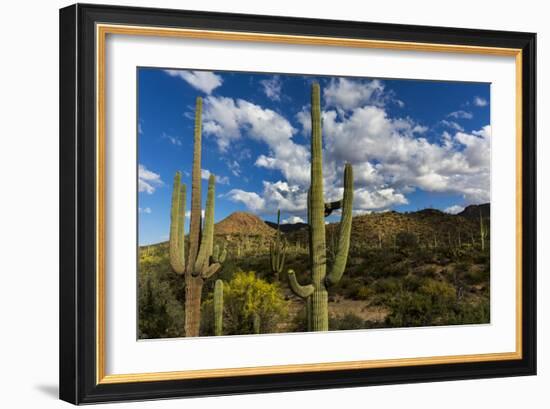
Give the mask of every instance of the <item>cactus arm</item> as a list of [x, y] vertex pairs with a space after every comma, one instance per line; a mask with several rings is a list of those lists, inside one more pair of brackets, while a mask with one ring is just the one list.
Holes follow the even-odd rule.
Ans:
[[180, 194], [178, 215], [179, 219], [178, 227], [179, 229], [178, 235], [179, 239], [178, 244], [180, 255], [181, 264], [182, 272], [183, 274], [185, 267], [185, 223], [186, 201], [186, 185], [181, 183], [179, 195]]
[[334, 263], [330, 272], [327, 276], [326, 281], [327, 285], [334, 285], [340, 280], [345, 269], [349, 250], [352, 221], [353, 184], [353, 169], [350, 164], [346, 164], [344, 172], [344, 188], [343, 209], [339, 228], [338, 249], [336, 254]]
[[207, 199], [206, 204], [204, 228], [202, 235], [199, 251], [194, 268], [194, 272], [199, 273], [208, 266], [213, 250], [214, 213], [215, 182], [215, 177], [212, 173], [209, 178]]
[[335, 210], [342, 208], [343, 200], [339, 200], [337, 201], [325, 203], [325, 207], [324, 211], [325, 213], [325, 217], [327, 217]]
[[201, 277], [205, 280], [211, 277], [218, 272], [221, 267], [221, 263], [215, 263], [211, 264], [207, 267], [201, 272]]
[[300, 285], [297, 280], [295, 274], [294, 270], [289, 269], [287, 273], [289, 281], [290, 286], [293, 292], [298, 296], [305, 299], [309, 297], [314, 291], [314, 286], [310, 284], [306, 285]]
[[216, 280], [214, 290], [214, 335], [219, 336], [223, 334], [223, 280]]
[[170, 227], [169, 250], [170, 264], [174, 272], [182, 275], [185, 271], [185, 258], [184, 249], [185, 239], [184, 222], [186, 193], [184, 184], [181, 184], [181, 172], [177, 171], [175, 175], [174, 180], [172, 196], [171, 211]]
[[278, 268], [279, 274], [283, 270], [286, 257], [286, 240], [283, 244], [281, 258]]

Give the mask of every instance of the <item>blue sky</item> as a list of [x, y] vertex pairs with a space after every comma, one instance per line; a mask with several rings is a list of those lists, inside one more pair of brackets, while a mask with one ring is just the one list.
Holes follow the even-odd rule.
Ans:
[[[202, 151], [203, 193], [205, 197], [208, 172], [216, 174], [216, 222], [236, 211], [247, 211], [271, 221], [279, 208], [286, 223], [305, 219], [305, 197], [309, 182], [310, 95], [312, 81], [320, 82], [322, 93], [325, 195], [327, 200], [337, 200], [342, 194], [343, 165], [349, 161], [354, 167], [355, 188], [354, 214], [388, 210], [411, 211], [431, 207], [454, 214], [469, 204], [490, 202], [490, 84], [434, 81], [198, 71], [152, 68], [138, 68], [138, 160], [139, 244], [148, 244], [167, 240], [172, 179], [177, 170], [183, 171], [183, 181], [190, 189], [193, 147], [194, 107], [196, 96], [204, 98]], [[328, 221], [337, 221], [339, 216], [334, 214]]]

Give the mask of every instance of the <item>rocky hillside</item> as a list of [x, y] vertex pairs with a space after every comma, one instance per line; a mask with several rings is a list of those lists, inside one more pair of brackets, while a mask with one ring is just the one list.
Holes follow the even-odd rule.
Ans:
[[228, 235], [260, 236], [272, 236], [276, 233], [273, 228], [269, 226], [261, 219], [257, 216], [246, 212], [235, 212], [216, 224], [215, 225], [215, 235], [221, 236]]
[[[361, 248], [384, 247], [394, 247], [399, 239], [407, 236], [421, 246], [433, 246], [465, 244], [474, 244], [479, 241], [480, 222], [479, 218], [480, 212], [486, 225], [490, 225], [490, 208], [489, 204], [467, 206], [463, 212], [456, 215], [449, 214], [435, 209], [424, 209], [419, 211], [401, 213], [393, 211], [362, 215], [353, 217], [352, 225], [351, 248], [352, 252]], [[266, 251], [276, 232], [276, 224], [264, 221], [258, 216], [244, 212], [235, 212], [215, 225], [215, 241], [220, 244], [225, 244], [230, 251], [242, 255], [256, 251]], [[281, 225], [281, 230], [289, 243], [305, 248], [308, 240], [308, 231], [307, 224], [301, 223]], [[338, 223], [327, 224], [327, 245], [330, 247], [337, 236]]]
[[[414, 238], [419, 245], [431, 245], [438, 243], [437, 245], [460, 242], [466, 243], [478, 240], [480, 226], [479, 214], [481, 210], [485, 223], [489, 224], [489, 204], [478, 206], [474, 205], [466, 208], [461, 214], [455, 215], [448, 214], [435, 209], [425, 209], [415, 212], [400, 213], [393, 211], [355, 216], [352, 222], [352, 249], [354, 244], [362, 247], [393, 246], [399, 235], [408, 235]], [[307, 238], [307, 228], [292, 232], [287, 235], [290, 241], [305, 242]], [[338, 223], [327, 224], [327, 243], [329, 247], [332, 238], [337, 236]]]
[[463, 211], [457, 215], [468, 218], [474, 218], [479, 219], [480, 214], [481, 212], [482, 217], [486, 218], [490, 218], [490, 203], [478, 205], [470, 205], [466, 207]]

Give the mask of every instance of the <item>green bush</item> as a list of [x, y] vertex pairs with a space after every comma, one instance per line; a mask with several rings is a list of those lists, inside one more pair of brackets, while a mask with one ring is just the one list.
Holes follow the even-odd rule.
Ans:
[[[288, 307], [278, 283], [270, 283], [256, 276], [255, 272], [237, 272], [231, 281], [224, 283], [224, 309], [223, 332], [227, 335], [254, 334], [253, 321], [254, 315], [258, 314], [260, 321], [260, 333], [271, 333], [278, 332], [277, 326], [285, 320], [288, 314]], [[203, 315], [201, 321], [201, 335], [213, 335], [213, 295], [211, 292], [203, 305]]]
[[183, 336], [184, 330], [184, 309], [182, 304], [178, 302], [171, 288], [168, 280], [163, 280], [159, 279], [159, 274], [155, 273], [143, 274], [138, 283], [139, 309], [139, 316], [138, 337], [141, 339], [164, 338]]
[[376, 293], [389, 293], [393, 294], [401, 291], [402, 287], [402, 280], [392, 277], [388, 278], [383, 278], [378, 280], [374, 282], [373, 288]]
[[399, 232], [396, 236], [396, 244], [399, 249], [412, 249], [417, 247], [418, 245], [417, 238], [413, 233], [407, 232]]
[[351, 313], [348, 313], [342, 316], [335, 316], [331, 315], [329, 318], [329, 330], [348, 330], [361, 329], [365, 328], [365, 323], [363, 319], [355, 314]]

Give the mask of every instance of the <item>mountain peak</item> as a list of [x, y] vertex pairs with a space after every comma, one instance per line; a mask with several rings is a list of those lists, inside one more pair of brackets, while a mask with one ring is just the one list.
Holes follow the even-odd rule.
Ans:
[[274, 230], [265, 223], [262, 219], [255, 215], [245, 212], [235, 212], [219, 222], [215, 226], [215, 235], [222, 235], [234, 234], [245, 235], [257, 235], [270, 236], [274, 234]]
[[486, 217], [484, 218], [490, 217], [490, 203], [486, 203], [484, 204], [474, 205], [470, 205], [465, 208], [462, 212], [458, 213], [458, 215], [463, 217], [470, 218], [479, 218], [481, 212], [482, 217]]

